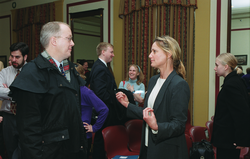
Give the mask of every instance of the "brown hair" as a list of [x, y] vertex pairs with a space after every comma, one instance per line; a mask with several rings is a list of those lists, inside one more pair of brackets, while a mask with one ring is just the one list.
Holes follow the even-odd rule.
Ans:
[[177, 73], [179, 75], [184, 79], [186, 79], [186, 71], [184, 66], [181, 60], [181, 50], [179, 45], [177, 41], [171, 37], [167, 35], [159, 37], [158, 37], [153, 41], [156, 42], [157, 46], [161, 48], [163, 51], [167, 52], [171, 52], [172, 54], [173, 63], [173, 67]]
[[75, 67], [77, 71], [80, 75], [80, 77], [82, 77], [85, 81], [86, 77], [85, 74], [84, 76], [85, 72], [85, 71], [82, 65], [78, 63], [74, 63], [78, 66], [75, 66]]

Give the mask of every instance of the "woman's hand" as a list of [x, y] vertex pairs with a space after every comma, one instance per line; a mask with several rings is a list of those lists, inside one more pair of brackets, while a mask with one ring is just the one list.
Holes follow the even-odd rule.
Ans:
[[147, 123], [150, 128], [156, 131], [158, 130], [158, 127], [156, 119], [152, 108], [147, 107], [147, 109], [146, 107], [143, 111], [143, 120]]
[[83, 122], [84, 126], [85, 130], [86, 128], [86, 133], [91, 132], [93, 132], [92, 125], [89, 124], [85, 122]]
[[127, 89], [132, 92], [134, 92], [134, 86], [132, 86], [128, 83], [127, 85]]
[[134, 96], [134, 100], [140, 103], [141, 103], [145, 100], [141, 97], [141, 93], [138, 94], [134, 93], [133, 96]]
[[117, 94], [116, 92], [116, 97], [119, 102], [125, 107], [127, 108], [129, 103], [127, 96], [122, 92], [118, 92]]
[[1, 115], [0, 118], [0, 124], [3, 120], [3, 117]]

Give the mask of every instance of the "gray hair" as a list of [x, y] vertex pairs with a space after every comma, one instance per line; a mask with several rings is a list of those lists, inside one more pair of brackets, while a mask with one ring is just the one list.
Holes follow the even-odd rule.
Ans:
[[55, 21], [51, 22], [49, 22], [44, 25], [43, 26], [41, 30], [40, 37], [40, 41], [43, 47], [46, 48], [48, 47], [50, 38], [53, 36], [60, 36], [61, 30], [60, 24], [61, 26], [61, 24], [66, 25], [69, 27], [70, 27], [69, 25], [63, 22]]

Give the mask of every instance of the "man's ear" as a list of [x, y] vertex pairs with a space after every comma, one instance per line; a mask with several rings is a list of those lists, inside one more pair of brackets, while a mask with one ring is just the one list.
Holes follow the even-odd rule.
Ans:
[[105, 50], [102, 50], [101, 53], [104, 57], [105, 53], [104, 55], [105, 51]]
[[24, 61], [28, 60], [27, 59], [27, 56], [29, 55], [24, 55]]
[[53, 46], [56, 46], [57, 44], [57, 38], [55, 37], [51, 37], [50, 42]]

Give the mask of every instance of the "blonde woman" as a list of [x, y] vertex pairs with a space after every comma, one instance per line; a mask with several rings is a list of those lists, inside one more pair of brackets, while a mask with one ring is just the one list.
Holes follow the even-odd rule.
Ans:
[[160, 70], [160, 74], [154, 76], [150, 79], [147, 92], [144, 103], [144, 107], [142, 108], [129, 103], [127, 97], [122, 92], [118, 92], [116, 96], [118, 100], [123, 106], [127, 108], [127, 116], [131, 118], [144, 119], [143, 127], [141, 148], [139, 158], [142, 159], [151, 159], [155, 158], [160, 159], [188, 159], [188, 153], [184, 131], [185, 131], [185, 124], [187, 120], [188, 109], [188, 105], [190, 94], [189, 87], [185, 79], [185, 68], [181, 60], [181, 50], [177, 41], [169, 36], [162, 36], [155, 39], [151, 49], [151, 52], [149, 56], [151, 62], [151, 66]]
[[217, 154], [216, 152], [217, 159], [234, 159], [239, 158], [240, 152], [242, 148], [250, 146], [250, 126], [249, 128], [250, 119], [249, 98], [244, 80], [237, 75], [242, 72], [237, 66], [237, 61], [235, 57], [230, 53], [224, 53], [219, 55], [216, 59], [215, 66], [214, 70], [219, 77], [221, 76], [225, 78], [224, 82], [218, 95], [217, 100], [214, 118], [212, 137], [211, 143], [217, 148]]

